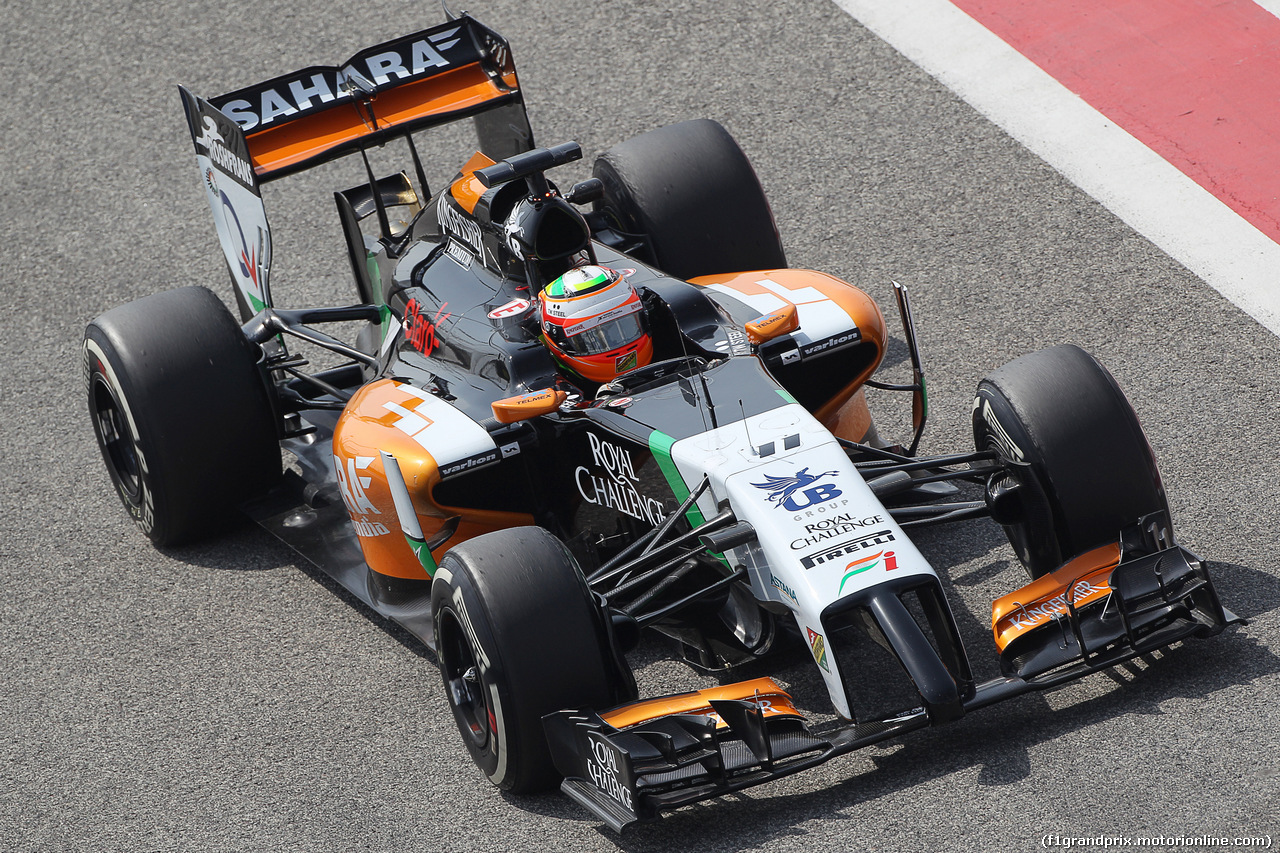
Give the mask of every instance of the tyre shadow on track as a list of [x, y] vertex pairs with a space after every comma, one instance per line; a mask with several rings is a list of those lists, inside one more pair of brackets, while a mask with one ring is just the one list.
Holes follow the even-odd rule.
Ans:
[[159, 550], [176, 561], [217, 571], [249, 571], [256, 572], [283, 569], [297, 569], [343, 601], [368, 621], [417, 656], [435, 664], [435, 654], [421, 640], [391, 619], [380, 614], [323, 571], [263, 529], [247, 521], [244, 525], [225, 532], [218, 539], [197, 545]]

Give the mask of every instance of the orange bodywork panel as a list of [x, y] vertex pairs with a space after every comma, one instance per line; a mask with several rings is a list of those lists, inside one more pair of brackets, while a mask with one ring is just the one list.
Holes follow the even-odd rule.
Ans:
[[487, 189], [474, 174], [476, 170], [495, 165], [495, 161], [480, 152], [476, 152], [462, 167], [461, 174], [450, 187], [451, 194], [458, 203], [466, 212], [474, 214], [474, 209], [476, 204]]
[[840, 312], [848, 318], [838, 320], [856, 328], [864, 345], [875, 346], [875, 357], [829, 400], [814, 412], [815, 417], [839, 437], [857, 441], [863, 438], [872, 421], [864, 398], [859, 392], [863, 383], [872, 376], [882, 361], [887, 338], [884, 318], [878, 306], [870, 296], [850, 283], [821, 272], [798, 269], [778, 269], [694, 277], [689, 282], [702, 286], [716, 285], [746, 297], [760, 297], [779, 306], [772, 311], [782, 311], [788, 307], [797, 309], [799, 328], [812, 334], [813, 329], [805, 329], [806, 317], [817, 316], [826, 323], [830, 312]]
[[1110, 544], [1090, 551], [1072, 560], [1060, 568], [993, 602], [992, 623], [996, 645], [1001, 651], [1019, 636], [1045, 624], [1060, 614], [1066, 614], [1068, 598], [1076, 609], [1101, 599], [1110, 593], [1109, 578], [1121, 559], [1119, 544]]
[[622, 729], [662, 717], [677, 714], [700, 714], [714, 718], [720, 728], [727, 726], [713, 710], [710, 700], [751, 700], [760, 702], [764, 717], [784, 716], [803, 718], [788, 694], [771, 678], [763, 677], [729, 685], [632, 703], [601, 714], [602, 719], [615, 728]]
[[[347, 101], [316, 113], [246, 134], [255, 174], [265, 179], [274, 173], [321, 157], [329, 151], [373, 134], [375, 130], [367, 121], [356, 101]], [[378, 131], [392, 126], [419, 123], [433, 117], [441, 117], [478, 107], [484, 103], [509, 96], [510, 88], [502, 88], [489, 77], [478, 62], [424, 79], [406, 83], [378, 93], [371, 101]], [[504, 85], [512, 88], [516, 87], [515, 74], [511, 73], [502, 78]]]
[[451, 516], [462, 518], [454, 535], [432, 551], [437, 561], [451, 546], [484, 533], [508, 527], [534, 523], [530, 514], [448, 506], [437, 503], [432, 492], [440, 480], [439, 466], [430, 451], [429, 418], [425, 439], [405, 431], [401, 412], [411, 408], [419, 398], [406, 392], [396, 380], [381, 379], [364, 386], [355, 394], [335, 427], [333, 442], [335, 468], [343, 496], [367, 564], [374, 571], [388, 576], [425, 580], [429, 577], [407, 543], [398, 519], [379, 451], [385, 451], [396, 458], [407, 486], [424, 536], [429, 539]]
[[867, 402], [864, 389], [860, 387], [820, 421], [833, 435], [850, 441], [859, 442], [864, 441], [872, 425], [872, 417]]

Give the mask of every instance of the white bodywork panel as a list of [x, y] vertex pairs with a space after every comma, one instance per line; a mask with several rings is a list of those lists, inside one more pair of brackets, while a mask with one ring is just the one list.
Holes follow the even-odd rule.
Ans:
[[733, 550], [730, 561], [747, 567], [753, 592], [759, 600], [780, 602], [792, 611], [813, 652], [836, 710], [848, 719], [852, 717], [834, 658], [826, 654], [821, 612], [833, 602], [890, 579], [936, 573], [869, 488], [835, 438], [799, 404], [791, 404], [674, 443], [671, 448], [672, 460], [691, 490], [707, 474], [710, 488], [698, 501], [704, 516], [714, 516], [718, 502], [728, 499], [738, 519], [753, 524], [759, 542]]

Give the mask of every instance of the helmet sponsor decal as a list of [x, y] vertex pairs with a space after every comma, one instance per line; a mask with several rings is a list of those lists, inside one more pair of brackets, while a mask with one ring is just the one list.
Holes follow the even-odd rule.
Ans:
[[631, 314], [636, 313], [642, 310], [642, 304], [637, 300], [604, 312], [596, 316], [571, 324], [566, 324], [566, 334], [571, 337]]
[[615, 372], [621, 374], [635, 369], [638, 365], [638, 354], [636, 350], [632, 351], [616, 358], [615, 361]]

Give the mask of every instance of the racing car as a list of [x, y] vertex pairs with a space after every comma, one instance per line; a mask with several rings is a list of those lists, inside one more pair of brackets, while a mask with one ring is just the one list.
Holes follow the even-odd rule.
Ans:
[[[203, 286], [158, 293], [108, 311], [87, 326], [83, 350], [90, 416], [113, 485], [140, 530], [163, 548], [210, 536], [244, 512], [433, 650], [463, 743], [488, 780], [513, 794], [559, 788], [613, 829], [771, 780], [1026, 692], [1047, 689], [1183, 639], [1214, 635], [1239, 618], [1223, 607], [1203, 561], [1176, 540], [1156, 460], [1132, 408], [1110, 374], [1085, 351], [1067, 344], [1021, 356], [979, 381], [972, 411], [973, 450], [926, 457], [918, 452], [929, 408], [907, 289], [893, 284], [910, 382], [877, 379], [891, 338], [879, 305], [860, 288], [822, 272], [789, 268], [765, 193], [743, 150], [717, 122], [697, 119], [643, 133], [600, 154], [589, 177], [562, 190], [548, 173], [583, 156], [579, 144], [535, 145], [508, 41], [467, 15], [449, 15], [446, 23], [361, 51], [340, 66], [314, 66], [208, 100], [180, 89], [200, 174], [233, 285], [239, 320]], [[367, 180], [333, 194], [355, 285], [351, 305], [287, 308], [271, 298], [272, 242], [261, 187], [344, 156], [357, 159]], [[992, 602], [992, 640], [1000, 676], [978, 682], [938, 574], [911, 538], [917, 528], [976, 519], [1001, 524], [1030, 581]], [[720, 686], [641, 698], [627, 655], [657, 633]], [[469, 118], [479, 146], [448, 181], [431, 189], [414, 134]], [[734, 674], [788, 647], [803, 650], [826, 697], [822, 708], [806, 709], [778, 679]], [[911, 397], [911, 440], [891, 444], [871, 417], [867, 391]], [[390, 144], [405, 155], [406, 170], [379, 176], [367, 152]], [[313, 368], [293, 340], [336, 354], [335, 365]]]

